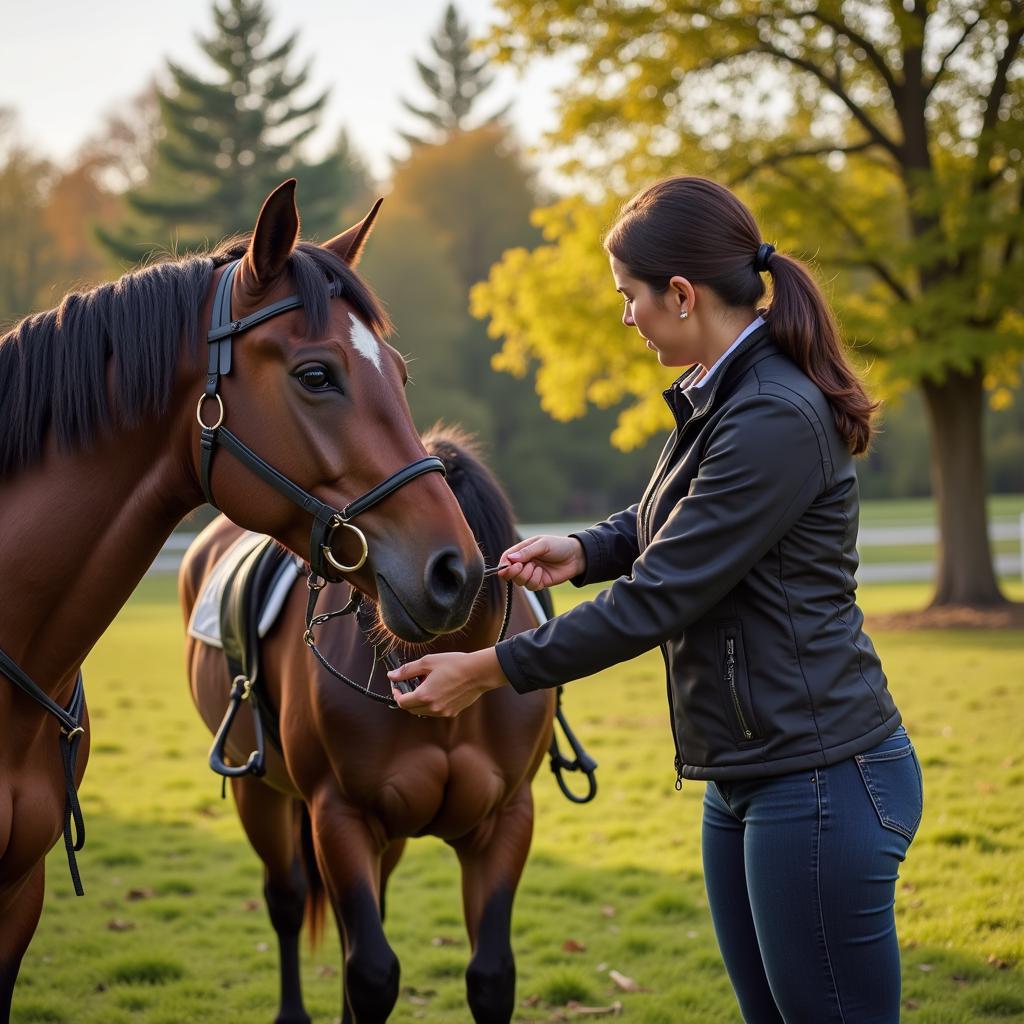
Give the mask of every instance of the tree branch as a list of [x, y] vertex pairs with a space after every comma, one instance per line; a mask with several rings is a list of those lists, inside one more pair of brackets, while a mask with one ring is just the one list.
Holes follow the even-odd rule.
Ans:
[[853, 30], [840, 19], [834, 18], [823, 13], [815, 6], [803, 12], [803, 16], [809, 16], [829, 27], [840, 36], [844, 36], [851, 42], [862, 49], [883, 79], [895, 103], [896, 103], [900, 87], [891, 70], [874, 44], [863, 35]]
[[924, 96], [927, 98], [946, 72], [949, 62], [958, 50], [967, 40], [974, 28], [981, 23], [982, 19], [979, 14], [973, 21], [966, 23], [960, 36], [951, 48], [943, 55], [938, 68], [930, 81], [925, 85]]
[[742, 172], [731, 179], [730, 188], [743, 183], [759, 171], [767, 167], [773, 167], [791, 160], [806, 157], [813, 157], [835, 153], [848, 154], [862, 152], [876, 145], [874, 139], [865, 139], [860, 142], [846, 146], [828, 145], [812, 148], [794, 150], [769, 154], [763, 158], [752, 163]]
[[[1008, 88], [1008, 75], [1024, 37], [1024, 20], [1009, 35], [1006, 47], [998, 60], [991, 90], [987, 99], [978, 140], [978, 150], [975, 163], [976, 179], [982, 189], [989, 189], [1002, 176], [998, 172], [993, 174], [988, 170], [994, 144], [994, 132], [999, 113], [999, 108]], [[1020, 14], [1021, 4], [1014, 4], [1016, 12]]]
[[877, 144], [889, 151], [896, 160], [900, 161], [900, 148], [878, 126], [874, 121], [852, 98], [843, 88], [838, 79], [828, 75], [811, 60], [789, 54], [759, 34], [759, 39], [765, 52], [804, 70], [816, 78], [841, 100], [855, 118]]
[[[874, 271], [880, 279], [901, 302], [910, 303], [913, 298], [891, 270], [878, 258], [865, 255], [859, 258], [849, 257], [833, 257], [828, 261], [838, 265], [866, 267]], [[831, 216], [844, 228], [856, 244], [863, 250], [868, 250], [867, 240], [856, 226], [846, 215], [844, 211], [821, 192], [816, 192], [814, 196], [828, 211]], [[797, 179], [785, 169], [778, 169], [777, 173], [803, 192], [807, 192], [807, 182], [801, 179]]]

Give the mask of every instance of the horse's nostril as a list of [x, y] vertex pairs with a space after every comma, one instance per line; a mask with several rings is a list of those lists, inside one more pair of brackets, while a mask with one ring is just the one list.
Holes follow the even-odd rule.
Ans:
[[449, 606], [459, 598], [465, 588], [467, 580], [467, 569], [459, 551], [454, 548], [446, 548], [434, 555], [428, 562], [425, 581], [427, 593], [440, 605]]

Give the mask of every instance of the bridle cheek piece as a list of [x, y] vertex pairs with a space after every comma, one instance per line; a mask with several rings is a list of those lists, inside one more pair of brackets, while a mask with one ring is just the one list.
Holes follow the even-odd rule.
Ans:
[[[366, 535], [350, 521], [421, 475], [430, 472], [446, 473], [442, 461], [432, 456], [419, 459], [400, 470], [340, 510], [321, 501], [286, 477], [254, 452], [224, 425], [225, 407], [218, 390], [220, 378], [230, 373], [233, 338], [253, 327], [303, 305], [299, 296], [293, 295], [263, 307], [241, 319], [232, 319], [230, 291], [241, 260], [235, 260], [225, 266], [217, 286], [208, 336], [209, 358], [206, 385], [197, 405], [196, 414], [200, 429], [200, 482], [207, 502], [217, 508], [212, 494], [211, 475], [213, 456], [218, 447], [223, 448], [259, 477], [313, 517], [309, 561], [313, 575], [325, 579], [337, 579], [336, 574], [354, 573], [366, 563], [369, 553]], [[343, 563], [334, 555], [333, 542], [337, 531], [343, 529], [355, 536], [360, 548], [358, 557], [351, 563]], [[208, 399], [217, 403], [216, 421], [209, 425], [203, 419], [204, 405]], [[340, 287], [332, 283], [330, 291], [332, 297], [340, 296]]]

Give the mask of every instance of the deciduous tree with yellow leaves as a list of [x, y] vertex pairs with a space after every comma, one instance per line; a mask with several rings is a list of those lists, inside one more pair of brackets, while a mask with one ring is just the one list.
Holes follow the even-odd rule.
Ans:
[[504, 340], [498, 366], [522, 374], [535, 359], [543, 404], [554, 416], [578, 416], [589, 403], [608, 404], [632, 395], [613, 440], [621, 446], [633, 445], [663, 424], [657, 371], [617, 325], [617, 305], [599, 240], [623, 197], [658, 176], [699, 172], [731, 185], [753, 206], [770, 242], [818, 263], [849, 340], [885, 389], [920, 388], [928, 412], [941, 548], [935, 604], [993, 605], [1004, 601], [993, 570], [986, 523], [982, 430], [986, 393], [1004, 396], [1020, 365], [1024, 336], [1020, 283], [1024, 269], [1024, 71], [1020, 58], [1024, 24], [1023, 0], [720, 0], [703, 3], [615, 0], [497, 0], [502, 17], [490, 40], [498, 56], [522, 65], [543, 54], [565, 53], [577, 59], [576, 74], [561, 99], [560, 125], [550, 142], [564, 151], [564, 168], [580, 182], [580, 195], [535, 213], [546, 243], [531, 253], [511, 251], [474, 293], [474, 308]]

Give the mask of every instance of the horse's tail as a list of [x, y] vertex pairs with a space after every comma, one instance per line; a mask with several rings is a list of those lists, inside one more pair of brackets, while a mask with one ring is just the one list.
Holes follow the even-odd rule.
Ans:
[[300, 801], [297, 825], [301, 852], [301, 860], [306, 882], [306, 899], [305, 916], [311, 948], [316, 948], [322, 937], [325, 913], [326, 895], [324, 883], [317, 863], [310, 816], [306, 804]]

